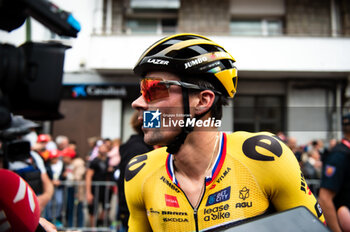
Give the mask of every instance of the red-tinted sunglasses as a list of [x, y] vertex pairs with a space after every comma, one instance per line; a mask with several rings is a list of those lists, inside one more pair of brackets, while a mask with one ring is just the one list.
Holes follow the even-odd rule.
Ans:
[[[197, 85], [179, 81], [168, 80], [168, 81], [163, 80], [159, 79], [151, 79], [146, 78], [142, 79], [140, 84], [141, 88], [141, 92], [146, 102], [150, 102], [156, 100], [164, 98], [169, 97], [169, 90], [168, 90], [171, 85], [175, 85], [180, 86], [184, 88], [190, 89], [201, 90], [206, 90], [206, 88], [203, 88]], [[211, 90], [217, 94], [221, 94], [219, 92]]]

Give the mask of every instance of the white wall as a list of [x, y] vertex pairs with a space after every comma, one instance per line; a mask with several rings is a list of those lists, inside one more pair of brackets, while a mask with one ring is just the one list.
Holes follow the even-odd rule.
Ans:
[[104, 99], [102, 103], [102, 109], [101, 136], [104, 138], [111, 138], [109, 139], [121, 138], [121, 127], [122, 107], [122, 103], [121, 99]]
[[288, 135], [297, 138], [299, 144], [306, 144], [312, 139], [327, 139], [327, 125], [328, 123], [326, 115], [327, 109], [327, 102], [326, 93], [324, 89], [295, 89], [291, 88], [288, 94], [287, 111], [288, 123], [287, 127]]
[[[350, 67], [349, 63], [350, 57], [350, 38], [314, 38], [292, 37], [243, 37], [221, 36], [210, 36], [211, 39], [227, 49], [237, 61], [238, 70], [245, 71], [271, 71], [276, 72], [280, 71], [295, 72], [350, 72]], [[112, 70], [125, 69], [132, 69], [141, 54], [152, 44], [161, 38], [161, 36], [110, 36], [106, 37], [96, 36], [91, 38], [89, 62], [89, 67], [93, 69], [108, 69]]]

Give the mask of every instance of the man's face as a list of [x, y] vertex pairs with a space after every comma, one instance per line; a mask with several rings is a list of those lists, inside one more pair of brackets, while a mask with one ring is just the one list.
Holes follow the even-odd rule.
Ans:
[[[132, 104], [132, 108], [139, 110], [139, 115], [138, 119], [143, 123], [143, 111], [156, 111], [158, 110], [162, 113], [161, 118], [161, 122], [164, 115], [174, 115], [171, 120], [182, 119], [184, 117], [176, 117], [176, 115], [183, 115], [182, 91], [181, 87], [174, 85], [170, 85], [168, 89], [168, 96], [147, 102], [143, 96], [141, 96], [135, 100]], [[175, 136], [179, 134], [181, 130], [181, 128], [177, 126], [175, 127], [173, 126], [169, 128], [160, 127], [162, 128], [146, 128], [142, 127], [144, 134], [144, 141], [151, 145], [166, 145], [175, 138]], [[180, 79], [175, 75], [170, 73], [164, 72], [151, 72], [146, 75], [146, 78], [152, 79], [173, 80], [179, 81]], [[155, 91], [154, 94], [158, 94]]]
[[109, 150], [107, 145], [104, 143], [103, 144], [99, 146], [98, 150], [100, 155], [106, 156]]

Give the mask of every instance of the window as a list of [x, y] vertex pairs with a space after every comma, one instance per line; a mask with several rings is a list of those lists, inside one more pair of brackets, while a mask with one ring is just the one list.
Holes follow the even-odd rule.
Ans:
[[137, 34], [152, 33], [156, 33], [157, 31], [157, 20], [153, 19], [132, 19], [127, 21], [127, 31], [128, 33]]
[[153, 0], [149, 1], [139, 0], [131, 0], [129, 8], [126, 13], [125, 18], [126, 34], [162, 34], [167, 33], [171, 34], [176, 32], [177, 24], [177, 20], [178, 10], [180, 6], [180, 0]]
[[145, 19], [139, 18], [141, 19], [128, 19], [126, 22], [127, 33], [130, 34], [156, 34], [171, 33], [175, 33], [176, 31], [177, 22], [176, 19], [151, 19], [147, 18]]
[[130, 0], [130, 4], [131, 8], [163, 8], [174, 9], [178, 9], [180, 6], [180, 0], [146, 0], [148, 1], [142, 0]]
[[283, 33], [283, 28], [282, 21], [277, 19], [271, 20], [273, 19], [253, 19], [249, 20], [231, 20], [230, 25], [230, 31], [231, 35], [252, 36], [271, 36], [282, 35]]
[[264, 131], [269, 131], [273, 133], [284, 130], [284, 122], [283, 97], [279, 96], [240, 96], [234, 99], [234, 131], [240, 131], [240, 130], [253, 132]]

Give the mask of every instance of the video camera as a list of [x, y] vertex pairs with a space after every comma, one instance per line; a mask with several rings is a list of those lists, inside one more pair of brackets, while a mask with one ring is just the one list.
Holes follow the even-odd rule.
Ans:
[[[55, 120], [63, 117], [58, 111], [61, 95], [63, 70], [65, 50], [71, 47], [55, 42], [41, 43], [27, 42], [18, 47], [9, 44], [0, 44], [0, 130], [8, 128], [11, 123], [11, 113], [22, 115], [26, 118], [34, 120]], [[0, 29], [5, 30], [9, 32], [23, 25], [27, 17], [31, 16], [48, 28], [59, 35], [71, 37], [77, 37], [77, 34], [80, 30], [80, 25], [69, 12], [63, 10], [46, 0], [0, 0]]]

